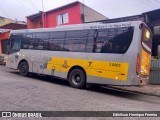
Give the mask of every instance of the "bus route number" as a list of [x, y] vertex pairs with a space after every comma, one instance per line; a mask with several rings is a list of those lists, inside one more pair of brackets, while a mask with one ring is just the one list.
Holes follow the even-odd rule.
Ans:
[[121, 64], [117, 63], [109, 63], [109, 66], [117, 67], [121, 67]]

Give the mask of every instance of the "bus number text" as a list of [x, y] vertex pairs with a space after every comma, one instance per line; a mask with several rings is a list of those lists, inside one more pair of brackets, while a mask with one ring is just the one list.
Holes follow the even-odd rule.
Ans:
[[121, 67], [121, 64], [117, 63], [109, 63], [109, 66], [117, 67]]

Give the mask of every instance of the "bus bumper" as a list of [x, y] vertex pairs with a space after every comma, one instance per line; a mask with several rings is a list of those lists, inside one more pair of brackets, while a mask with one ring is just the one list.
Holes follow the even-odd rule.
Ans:
[[135, 75], [131, 75], [130, 85], [141, 85], [139, 86], [143, 85], [147, 85], [148, 83], [149, 77], [142, 77]]

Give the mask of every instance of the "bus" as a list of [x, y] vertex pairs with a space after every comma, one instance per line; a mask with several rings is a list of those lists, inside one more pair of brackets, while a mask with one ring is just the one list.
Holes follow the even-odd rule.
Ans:
[[28, 76], [29, 73], [33, 73], [52, 76], [64, 79], [69, 81], [70, 85], [75, 88], [84, 88], [88, 84], [114, 85], [125, 86], [135, 86], [146, 85], [149, 77], [150, 69], [150, 65], [152, 45], [152, 35], [150, 30], [144, 22], [138, 21], [133, 21], [131, 22], [107, 23], [108, 24], [100, 23], [93, 23], [73, 25], [69, 25], [52, 28], [29, 29], [19, 30], [12, 30], [10, 36], [8, 44], [8, 55], [6, 63], [7, 67], [19, 70], [20, 75], [24, 76]]

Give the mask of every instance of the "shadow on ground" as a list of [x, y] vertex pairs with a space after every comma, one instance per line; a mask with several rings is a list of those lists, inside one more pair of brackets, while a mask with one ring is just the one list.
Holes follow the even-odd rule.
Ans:
[[[135, 93], [121, 90], [115, 89], [109, 86], [96, 86], [98, 85], [94, 86], [84, 89], [81, 89], [81, 90], [93, 92], [97, 92], [97, 93], [110, 95], [119, 97], [128, 99], [132, 99], [133, 101], [133, 99], [138, 100], [139, 98], [139, 96], [143, 95], [141, 94]], [[69, 82], [66, 80], [65, 80], [58, 78], [48, 76], [42, 75], [29, 75], [28, 79], [29, 78], [31, 78], [35, 80], [39, 80], [45, 82], [47, 82], [63, 86], [68, 87], [70, 87]], [[10, 73], [19, 75], [20, 74], [16, 71], [17, 72], [13, 71], [10, 71]], [[72, 88], [70, 89], [74, 89], [76, 88]]]

